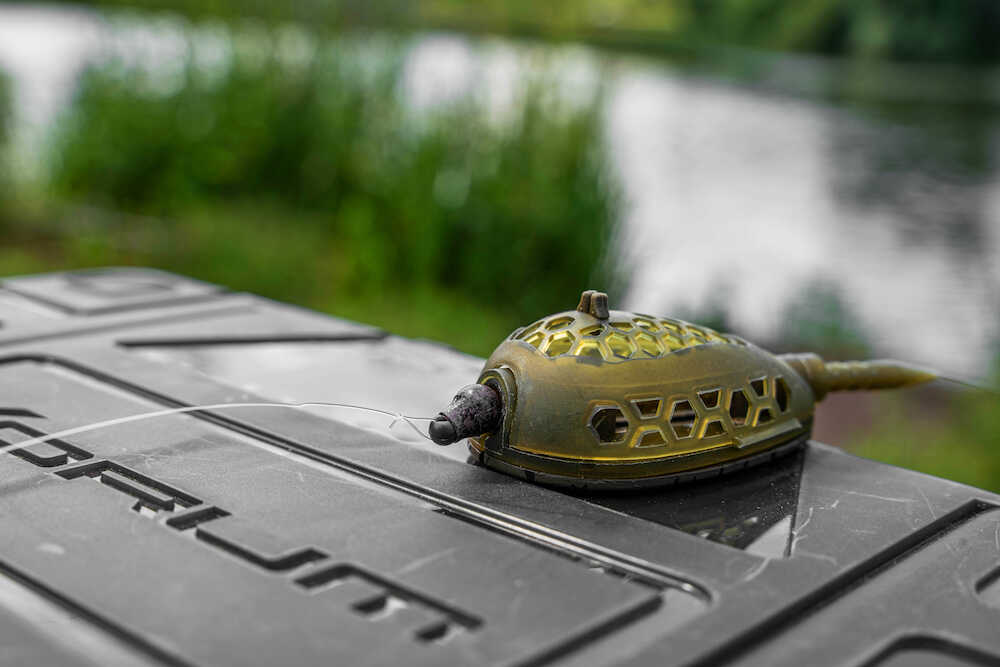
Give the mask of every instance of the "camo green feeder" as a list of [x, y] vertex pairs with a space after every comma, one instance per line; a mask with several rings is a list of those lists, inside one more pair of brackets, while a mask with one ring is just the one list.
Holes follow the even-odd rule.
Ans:
[[676, 319], [609, 310], [605, 293], [585, 291], [576, 310], [554, 314], [513, 332], [490, 356], [476, 384], [464, 387], [430, 427], [431, 438], [443, 445], [468, 437], [471, 450], [481, 464], [540, 483], [583, 487], [634, 488], [712, 476], [758, 463], [795, 449], [809, 438], [816, 403], [829, 391], [898, 387], [932, 380], [935, 374], [892, 361], [825, 362], [813, 354], [775, 355], [737, 337]]

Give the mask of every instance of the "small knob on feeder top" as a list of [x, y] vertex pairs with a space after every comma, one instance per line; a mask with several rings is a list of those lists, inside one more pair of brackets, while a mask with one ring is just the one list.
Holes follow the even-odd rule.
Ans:
[[589, 314], [600, 320], [607, 320], [610, 315], [608, 307], [608, 297], [606, 293], [593, 290], [585, 290], [582, 294], [576, 309], [577, 311]]
[[502, 400], [499, 393], [491, 387], [483, 384], [472, 384], [464, 387], [457, 392], [449, 406], [437, 416], [429, 426], [429, 435], [437, 445], [448, 445], [465, 438], [479, 436], [493, 431], [501, 425], [503, 410]]

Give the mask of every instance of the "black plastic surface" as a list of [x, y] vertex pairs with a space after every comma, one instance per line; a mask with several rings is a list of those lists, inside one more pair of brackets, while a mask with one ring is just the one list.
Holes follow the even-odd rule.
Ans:
[[[0, 454], [0, 628], [0, 665], [493, 665], [980, 665], [1000, 662], [1000, 497], [983, 491], [853, 457], [813, 442], [800, 453], [743, 473], [657, 492], [572, 496], [468, 464], [461, 444], [440, 449], [380, 415], [316, 407], [305, 410], [250, 408], [198, 412], [118, 425]], [[97, 421], [175, 406], [259, 400], [345, 402], [432, 417], [460, 386], [475, 380], [481, 362], [432, 343], [403, 340], [366, 327], [167, 274], [130, 269], [9, 279], [0, 291], [0, 441], [12, 443]]]

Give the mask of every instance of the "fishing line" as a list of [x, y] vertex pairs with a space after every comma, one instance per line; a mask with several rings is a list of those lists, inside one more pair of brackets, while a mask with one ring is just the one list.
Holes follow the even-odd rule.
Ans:
[[[239, 408], [270, 408], [303, 409], [319, 407], [354, 410], [379, 414], [393, 418], [387, 427], [390, 431], [401, 421], [411, 428], [420, 438], [433, 442], [432, 438], [415, 423], [419, 421], [432, 422], [435, 418], [405, 415], [397, 412], [364, 406], [344, 403], [317, 402], [284, 403], [280, 402], [246, 402], [242, 403], [223, 403], [188, 406], [158, 410], [105, 420], [63, 430], [14, 443], [0, 446], [0, 454], [42, 443], [128, 423], [153, 419], [172, 415], [213, 410], [223, 410]], [[937, 375], [936, 379], [966, 388], [1000, 396], [999, 390], [944, 375]]]
[[962, 380], [956, 378], [943, 375], [938, 375], [937, 379], [943, 381], [959, 385], [965, 388], [979, 391], [991, 394], [995, 396], [1000, 396], [1000, 391], [994, 388]]
[[433, 418], [410, 416], [388, 410], [342, 403], [314, 402], [292, 403], [262, 402], [249, 402], [245, 403], [226, 403], [191, 406], [159, 410], [131, 415], [97, 422], [77, 427], [70, 428], [0, 447], [0, 453], [28, 447], [36, 444], [133, 422], [147, 420], [171, 415], [211, 410], [222, 410], [236, 408], [273, 408], [304, 409], [312, 407], [326, 407], [370, 412], [392, 417], [393, 421], [386, 427], [390, 430], [401, 421], [407, 424], [421, 437], [429, 441], [432, 439], [416, 425], [415, 421], [433, 421]]

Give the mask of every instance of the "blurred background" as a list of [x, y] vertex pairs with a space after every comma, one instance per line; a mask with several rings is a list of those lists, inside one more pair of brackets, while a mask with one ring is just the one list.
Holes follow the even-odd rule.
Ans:
[[[444, 0], [267, 3], [224, 0], [122, 1], [73, 4], [0, 4], [0, 276], [104, 265], [154, 266], [377, 325], [403, 335], [432, 338], [484, 357], [509, 331], [546, 313], [573, 308], [583, 288], [604, 288], [616, 307], [677, 316], [734, 332], [776, 351], [815, 350], [830, 358], [893, 357], [935, 368], [955, 378], [997, 388], [1000, 316], [1000, 5], [990, 0], [870, 0], [618, 0], [532, 2]], [[903, 393], [832, 396], [817, 413], [817, 437], [870, 457], [1000, 491], [1000, 394], [939, 383]]]

